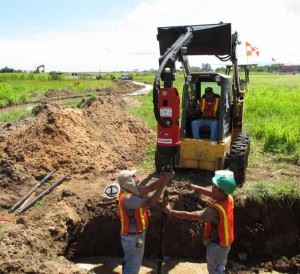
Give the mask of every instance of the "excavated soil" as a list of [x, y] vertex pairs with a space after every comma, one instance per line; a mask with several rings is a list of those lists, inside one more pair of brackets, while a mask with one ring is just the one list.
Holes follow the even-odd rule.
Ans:
[[[34, 109], [35, 116], [17, 123], [1, 124], [0, 136], [0, 273], [45, 273], [62, 274], [88, 273], [71, 262], [81, 257], [98, 256], [122, 256], [119, 236], [119, 226], [116, 200], [106, 200], [102, 193], [105, 187], [113, 181], [118, 170], [128, 168], [136, 168], [143, 159], [146, 148], [155, 144], [155, 133], [127, 112], [125, 97], [108, 94], [86, 105], [84, 109], [65, 108], [52, 104], [43, 104]], [[286, 273], [300, 273], [300, 202], [266, 200], [259, 203], [244, 197], [236, 197], [236, 239], [230, 254], [229, 269], [230, 273], [259, 273], [260, 269], [275, 270]], [[169, 217], [165, 219], [164, 238], [165, 256], [185, 258], [205, 262], [205, 249], [201, 241], [203, 226], [196, 222], [186, 222]], [[174, 180], [168, 188], [171, 202], [176, 209], [197, 210], [205, 206], [205, 202], [185, 188], [185, 183], [189, 181], [208, 185], [212, 174], [208, 172], [178, 171]], [[23, 214], [7, 213], [11, 206], [53, 168], [57, 170], [52, 179], [37, 190], [37, 194], [63, 175], [69, 175], [68, 179]], [[156, 258], [160, 247], [160, 235], [162, 215], [160, 203], [152, 211], [151, 225], [147, 235], [146, 250], [146, 258]], [[147, 174], [141, 171], [140, 175], [145, 184], [155, 178], [156, 174]], [[293, 166], [297, 175], [300, 166]], [[252, 170], [249, 177], [254, 176], [256, 170]]]

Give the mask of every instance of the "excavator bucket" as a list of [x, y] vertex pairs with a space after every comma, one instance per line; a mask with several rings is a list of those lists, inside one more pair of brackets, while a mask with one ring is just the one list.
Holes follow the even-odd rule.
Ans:
[[219, 24], [211, 24], [199, 25], [183, 26], [163, 27], [159, 27], [158, 30], [157, 40], [159, 41], [160, 50], [160, 54], [163, 55], [172, 45], [180, 36], [186, 32], [186, 28], [188, 27], [192, 28], [193, 36], [188, 45], [186, 55], [231, 55], [231, 23], [221, 23]]

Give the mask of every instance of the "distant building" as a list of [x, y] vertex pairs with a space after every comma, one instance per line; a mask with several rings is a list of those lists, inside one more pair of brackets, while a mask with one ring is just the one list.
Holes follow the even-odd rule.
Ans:
[[283, 73], [287, 73], [300, 72], [300, 65], [291, 65], [289, 66], [281, 66], [278, 71]]

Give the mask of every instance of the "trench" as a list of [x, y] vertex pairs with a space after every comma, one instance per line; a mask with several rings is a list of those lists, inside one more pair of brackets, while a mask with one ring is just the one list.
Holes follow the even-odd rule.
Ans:
[[[300, 201], [296, 200], [292, 203], [285, 200], [273, 200], [255, 201], [247, 198], [243, 201], [237, 201], [235, 205], [235, 240], [230, 252], [228, 265], [229, 269], [233, 261], [251, 267], [261, 267], [268, 270], [274, 270], [286, 273], [300, 273]], [[97, 203], [91, 206], [84, 224], [80, 229], [70, 231], [69, 241], [64, 254], [67, 258], [76, 262], [80, 262], [81, 258], [100, 256], [121, 258], [122, 252], [119, 236], [119, 221], [117, 213], [117, 201], [105, 204]], [[203, 227], [200, 223], [180, 220], [167, 216], [163, 237], [164, 255], [168, 257], [192, 259], [205, 262], [205, 247], [202, 243]], [[161, 246], [160, 233], [162, 217], [161, 203], [152, 209], [151, 222], [146, 239], [145, 258], [157, 258]], [[173, 193], [171, 198], [176, 209], [189, 211], [198, 210], [203, 206], [195, 194]]]

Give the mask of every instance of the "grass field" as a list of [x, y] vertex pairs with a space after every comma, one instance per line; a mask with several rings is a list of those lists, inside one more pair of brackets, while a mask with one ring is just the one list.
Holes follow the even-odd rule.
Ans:
[[29, 74], [21, 73], [6, 73], [4, 74], [0, 74], [0, 107], [22, 103], [24, 103], [33, 99], [40, 94], [48, 91], [49, 89], [54, 90], [58, 90], [67, 89], [79, 92], [86, 90], [93, 90], [97, 88], [103, 88], [112, 86], [115, 83], [109, 79], [98, 80], [90, 78], [64, 78], [63, 76], [53, 77], [49, 76], [49, 74], [39, 74], [27, 73]]
[[[300, 75], [282, 75], [266, 73], [251, 73], [250, 80], [249, 90], [245, 98], [245, 106], [244, 129], [248, 133], [263, 146], [263, 151], [288, 155], [296, 155], [299, 159], [300, 151]], [[0, 74], [0, 106], [11, 105], [30, 100], [49, 89], [59, 90], [64, 89], [68, 89], [79, 92], [89, 89], [108, 87], [115, 84], [107, 77], [102, 77], [102, 80], [91, 79], [90, 77], [79, 77], [76, 79], [70, 79], [60, 75], [60, 79], [54, 80], [47, 74], [35, 74], [31, 73], [25, 74], [16, 74]], [[148, 95], [137, 96], [142, 103], [141, 107], [135, 108], [131, 110], [133, 114], [144, 120], [151, 128], [155, 129], [156, 123], [153, 113], [152, 95], [151, 91]], [[0, 122], [18, 120], [30, 114], [28, 110], [16, 111], [8, 114], [2, 113], [0, 116]], [[141, 73], [133, 73], [134, 80], [151, 84], [154, 82], [155, 73]], [[178, 73], [175, 85], [181, 93], [183, 83], [184, 83], [182, 74]], [[118, 78], [119, 74], [115, 76]]]
[[276, 153], [292, 153], [297, 152], [299, 155], [300, 129], [300, 75], [267, 75], [253, 75], [251, 81], [250, 89], [246, 97], [245, 120], [245, 128], [255, 139], [264, 139], [264, 150]]

